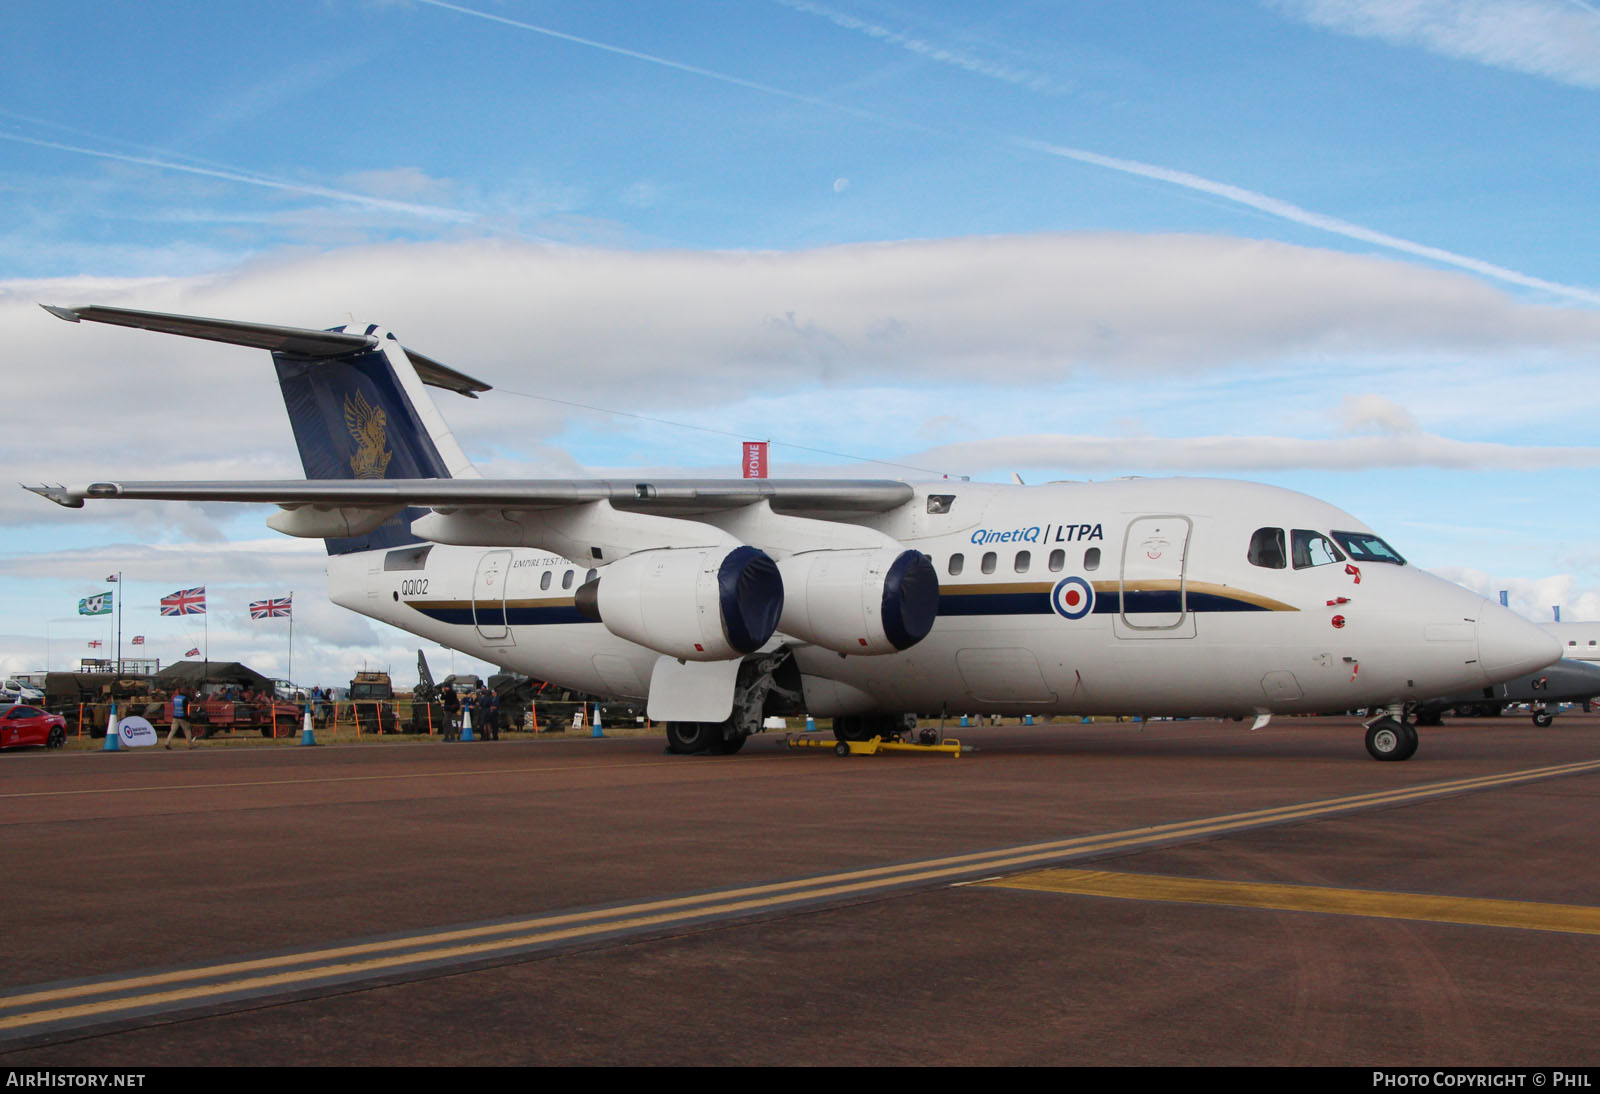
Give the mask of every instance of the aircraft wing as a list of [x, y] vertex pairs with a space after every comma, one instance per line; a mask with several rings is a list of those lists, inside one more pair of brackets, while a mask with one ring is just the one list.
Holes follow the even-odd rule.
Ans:
[[83, 485], [30, 485], [26, 488], [65, 507], [80, 508], [86, 499], [160, 500], [268, 503], [288, 508], [306, 506], [369, 508], [415, 506], [451, 510], [480, 508], [498, 511], [543, 511], [603, 501], [618, 509], [682, 516], [736, 509], [767, 500], [774, 511], [837, 518], [889, 511], [913, 499], [913, 487], [897, 480], [802, 479], [651, 479], [646, 481], [559, 479], [517, 480], [449, 479], [329, 479], [262, 481], [151, 481], [95, 482]]
[[888, 538], [854, 522], [904, 505], [916, 495], [910, 484], [889, 480], [835, 480], [653, 479], [648, 481], [428, 479], [345, 480], [341, 479], [243, 482], [97, 482], [79, 486], [31, 485], [28, 489], [66, 507], [81, 507], [87, 499], [266, 503], [281, 507], [266, 520], [270, 528], [295, 537], [364, 542], [373, 532], [398, 520], [409, 540], [471, 546], [528, 547], [598, 563], [657, 548], [702, 547], [729, 540], [731, 534], [780, 555], [818, 547], [888, 545]]

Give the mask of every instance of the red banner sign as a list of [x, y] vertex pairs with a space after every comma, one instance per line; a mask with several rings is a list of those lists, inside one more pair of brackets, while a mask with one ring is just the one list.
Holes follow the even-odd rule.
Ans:
[[749, 479], [767, 479], [768, 465], [768, 442], [743, 442], [743, 477]]

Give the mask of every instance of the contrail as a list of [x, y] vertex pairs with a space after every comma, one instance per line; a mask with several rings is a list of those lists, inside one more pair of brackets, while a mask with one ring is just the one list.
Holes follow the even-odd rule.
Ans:
[[418, 3], [528, 31], [556, 39], [584, 46], [808, 105], [838, 111], [868, 120], [943, 136], [949, 136], [930, 127], [787, 90], [713, 70], [559, 31], [552, 28], [473, 9], [440, 0], [415, 0]]
[[[1166, 183], [1227, 200], [1283, 220], [1476, 273], [1484, 277], [1550, 293], [1590, 304], [1600, 304], [1600, 292], [1545, 280], [1498, 265], [1392, 235], [1306, 209], [1251, 190], [1177, 170], [1030, 139], [1001, 137], [1013, 146]], [[720, 72], [472, 9], [442, 0], [416, 0], [423, 4], [486, 20], [790, 100], [959, 141], [965, 139], [955, 133], [789, 91]]]
[[922, 36], [900, 32], [809, 0], [773, 0], [778, 4], [800, 13], [821, 17], [844, 29], [851, 30], [932, 61], [960, 68], [966, 71], [1046, 94], [1056, 94], [1069, 90], [1068, 86], [1045, 74], [989, 60], [958, 49], [936, 43]]
[[1225, 199], [1288, 221], [1453, 266], [1499, 280], [1560, 295], [1590, 303], [1600, 304], [1600, 292], [1548, 281], [1467, 256], [1397, 237], [1303, 208], [1277, 198], [1182, 171], [1020, 137], [1014, 142], [1022, 147], [1132, 175], [1149, 178]]
[[152, 157], [119, 153], [0, 132], [0, 139], [98, 158], [215, 178], [267, 188], [326, 198], [406, 215], [455, 223], [469, 223], [478, 219], [477, 215], [460, 210], [397, 201], [309, 184], [293, 183], [226, 170], [173, 162]]

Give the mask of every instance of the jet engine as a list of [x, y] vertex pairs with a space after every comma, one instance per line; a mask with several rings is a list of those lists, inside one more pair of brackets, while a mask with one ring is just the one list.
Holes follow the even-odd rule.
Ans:
[[784, 604], [784, 584], [776, 563], [759, 549], [745, 545], [730, 549], [723, 547], [657, 549], [629, 555], [606, 566], [599, 577], [577, 589], [575, 607], [617, 636], [676, 658], [695, 661], [719, 661], [740, 657], [761, 648], [775, 631]]
[[786, 593], [779, 628], [784, 633], [843, 654], [866, 655], [889, 654], [910, 648], [930, 633], [938, 611], [939, 583], [932, 563], [920, 551], [886, 548], [819, 550], [793, 555], [778, 563]]

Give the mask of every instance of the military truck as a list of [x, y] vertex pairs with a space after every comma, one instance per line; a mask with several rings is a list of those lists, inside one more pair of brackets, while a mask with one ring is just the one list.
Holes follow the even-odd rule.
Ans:
[[358, 671], [350, 683], [349, 696], [357, 725], [362, 732], [397, 733], [404, 731], [396, 716], [391, 678], [387, 672]]

